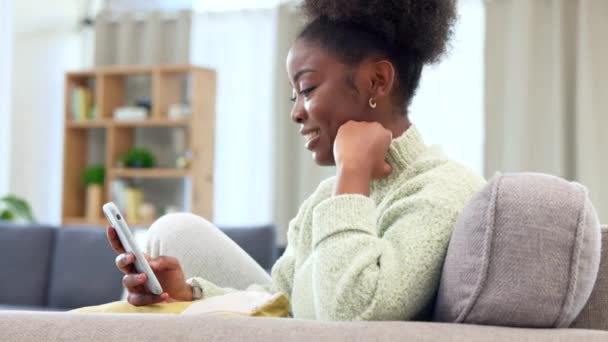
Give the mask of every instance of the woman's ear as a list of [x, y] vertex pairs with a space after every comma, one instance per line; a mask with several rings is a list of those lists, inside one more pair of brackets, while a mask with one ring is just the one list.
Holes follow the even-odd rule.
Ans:
[[371, 67], [370, 90], [374, 97], [379, 98], [387, 97], [391, 92], [393, 88], [395, 80], [396, 73], [395, 69], [393, 65], [390, 61], [383, 59], [385, 60], [379, 60], [374, 62]]

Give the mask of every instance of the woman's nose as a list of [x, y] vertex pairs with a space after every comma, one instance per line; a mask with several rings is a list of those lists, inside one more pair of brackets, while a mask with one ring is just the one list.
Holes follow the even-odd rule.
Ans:
[[296, 123], [300, 124], [307, 120], [307, 114], [300, 101], [297, 101], [294, 105], [292, 109], [291, 115], [291, 119]]

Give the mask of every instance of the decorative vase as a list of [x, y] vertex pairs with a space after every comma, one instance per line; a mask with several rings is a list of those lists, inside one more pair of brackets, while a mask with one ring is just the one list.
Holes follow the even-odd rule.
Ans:
[[103, 186], [99, 185], [89, 185], [86, 189], [86, 217], [88, 221], [97, 221], [101, 216], [102, 210], [103, 190]]
[[138, 211], [143, 199], [143, 193], [141, 189], [133, 187], [126, 188], [126, 211], [127, 219], [131, 221], [132, 224], [136, 224], [139, 219]]

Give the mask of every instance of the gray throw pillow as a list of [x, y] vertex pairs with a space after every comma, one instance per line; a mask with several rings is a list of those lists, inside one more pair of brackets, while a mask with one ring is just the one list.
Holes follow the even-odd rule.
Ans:
[[578, 315], [587, 301], [593, 288], [599, 268], [601, 238], [599, 220], [589, 198], [586, 188], [579, 184], [548, 175], [529, 173], [514, 174], [498, 174], [478, 193], [470, 201], [461, 214], [454, 229], [444, 264], [434, 315], [436, 321], [519, 327], [547, 328], [552, 327], [568, 327]]

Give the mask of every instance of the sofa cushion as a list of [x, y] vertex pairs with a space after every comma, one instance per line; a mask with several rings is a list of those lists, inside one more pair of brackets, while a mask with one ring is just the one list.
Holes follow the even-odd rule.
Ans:
[[48, 295], [48, 303], [51, 308], [69, 309], [106, 303], [119, 300], [122, 292], [122, 274], [116, 267], [114, 262], [116, 255], [109, 245], [104, 230], [90, 227], [85, 228], [69, 227], [60, 228], [56, 242], [54, 258], [52, 264], [52, 272]]
[[456, 224], [448, 250], [439, 289], [434, 320], [452, 322], [522, 327], [568, 327], [580, 312], [587, 301], [595, 283], [600, 260], [600, 229], [598, 217], [583, 186], [548, 175], [524, 173], [497, 175], [467, 204]]
[[28, 306], [45, 306], [47, 302], [47, 291], [49, 271], [49, 266], [53, 249], [54, 240], [56, 229], [48, 226], [30, 225], [21, 225], [6, 223], [0, 223], [0, 278], [0, 304]]
[[602, 235], [601, 260], [598, 274], [593, 291], [587, 303], [575, 321], [571, 326], [572, 328], [585, 329], [604, 330], [608, 331], [608, 226], [602, 226]]

